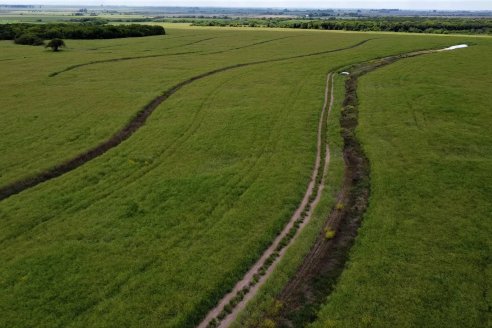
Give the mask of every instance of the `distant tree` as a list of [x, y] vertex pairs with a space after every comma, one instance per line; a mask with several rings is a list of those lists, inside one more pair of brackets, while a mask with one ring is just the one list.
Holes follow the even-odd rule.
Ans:
[[50, 47], [54, 52], [58, 51], [60, 47], [65, 47], [65, 43], [62, 39], [54, 38], [56, 39], [52, 39], [46, 46], [46, 47]]

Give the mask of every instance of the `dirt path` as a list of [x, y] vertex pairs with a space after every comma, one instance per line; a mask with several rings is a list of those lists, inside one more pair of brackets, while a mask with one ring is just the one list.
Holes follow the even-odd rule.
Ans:
[[[357, 235], [364, 213], [369, 205], [370, 185], [370, 165], [356, 134], [356, 128], [358, 124], [358, 112], [357, 83], [359, 77], [381, 67], [391, 64], [401, 59], [433, 53], [441, 50], [424, 50], [377, 59], [357, 64], [346, 70], [350, 72], [345, 85], [345, 95], [341, 120], [342, 136], [344, 141], [343, 154], [345, 162], [345, 173], [343, 185], [337, 197], [337, 206], [333, 208], [309, 253], [305, 257], [295, 274], [284, 287], [276, 299], [282, 306], [281, 310], [273, 317], [267, 317], [281, 327], [294, 327], [305, 326], [315, 317], [320, 305], [324, 302], [334, 288], [339, 276], [343, 272], [349, 251]], [[334, 233], [333, 238], [325, 238], [327, 229]]]
[[[225, 295], [216, 306], [212, 309], [198, 326], [198, 328], [215, 327], [228, 327], [236, 318], [239, 313], [246, 305], [257, 293], [259, 289], [266, 281], [282, 258], [289, 247], [299, 234], [302, 229], [308, 224], [312, 216], [313, 212], [320, 200], [330, 159], [330, 154], [328, 146], [323, 139], [324, 133], [329, 115], [331, 113], [334, 101], [333, 88], [333, 82], [334, 74], [330, 73], [326, 77], [325, 98], [318, 125], [317, 144], [317, 153], [315, 163], [310, 182], [301, 203], [292, 216], [287, 224], [268, 249], [264, 252], [260, 258], [234, 287], [232, 291]], [[219, 321], [223, 309], [228, 306], [233, 307], [229, 314]], [[289, 239], [289, 235], [295, 226], [295, 232]], [[240, 295], [241, 300], [237, 302], [232, 301]], [[287, 242], [282, 247], [282, 241], [288, 238]], [[268, 259], [275, 258], [268, 266]], [[262, 268], [266, 268], [263, 274], [259, 274]], [[255, 276], [259, 279], [255, 282]]]
[[341, 48], [295, 56], [243, 63], [223, 67], [194, 76], [175, 85], [151, 101], [139, 111], [136, 114], [130, 121], [112, 136], [99, 144], [62, 163], [56, 165], [38, 174], [26, 177], [4, 186], [0, 186], [0, 201], [42, 183], [58, 177], [75, 169], [96, 158], [125, 141], [135, 132], [144, 125], [147, 119], [158, 106], [183, 87], [201, 79], [223, 72], [238, 68], [251, 66], [261, 64], [279, 62], [287, 60], [303, 58], [342, 51], [359, 47], [372, 39], [367, 39], [355, 44]]

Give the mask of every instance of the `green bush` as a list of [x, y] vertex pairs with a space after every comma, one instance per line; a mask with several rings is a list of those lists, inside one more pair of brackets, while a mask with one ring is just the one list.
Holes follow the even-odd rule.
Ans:
[[30, 45], [39, 46], [44, 44], [44, 42], [42, 39], [35, 35], [30, 33], [25, 33], [27, 34], [23, 34], [15, 38], [14, 41], [17, 44], [26, 45]]
[[64, 47], [66, 46], [64, 41], [60, 39], [56, 38], [52, 40], [46, 45], [46, 47], [50, 47], [54, 52], [58, 51], [60, 47]]
[[133, 24], [127, 25], [106, 25], [99, 23], [61, 23], [39, 24], [32, 24], [23, 23], [19, 24], [0, 24], [0, 40], [14, 40], [16, 44], [39, 45], [43, 44], [43, 40], [50, 39], [110, 39], [115, 38], [138, 37], [157, 35], [165, 35], [165, 30], [162, 26]]

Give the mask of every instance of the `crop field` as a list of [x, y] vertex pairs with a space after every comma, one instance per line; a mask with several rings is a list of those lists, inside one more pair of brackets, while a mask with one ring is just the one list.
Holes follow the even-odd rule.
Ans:
[[[0, 40], [0, 191], [78, 158], [74, 167], [0, 198], [0, 327], [195, 327], [250, 268], [285, 226], [304, 197], [317, 155], [318, 124], [321, 120], [328, 72], [386, 56], [465, 43], [472, 47], [454, 52], [440, 52], [400, 61], [363, 76], [359, 82], [360, 138], [371, 164], [371, 201], [348, 264], [331, 296], [324, 300], [316, 326], [464, 326], [486, 325], [490, 314], [490, 189], [490, 91], [492, 87], [492, 39], [488, 37], [336, 32], [299, 30], [212, 28], [167, 24], [165, 36], [103, 40], [65, 40], [68, 47], [59, 53]], [[263, 287], [239, 317], [240, 326], [264, 325], [263, 315], [305, 256], [334, 205], [343, 177], [343, 160], [339, 121], [344, 93], [343, 76], [335, 76], [335, 104], [324, 136], [331, 149], [331, 161], [319, 208]], [[129, 124], [132, 132], [119, 139], [114, 136]], [[132, 125], [143, 109], [149, 115]], [[92, 149], [104, 149], [90, 156]], [[407, 287], [403, 295], [394, 292]]]

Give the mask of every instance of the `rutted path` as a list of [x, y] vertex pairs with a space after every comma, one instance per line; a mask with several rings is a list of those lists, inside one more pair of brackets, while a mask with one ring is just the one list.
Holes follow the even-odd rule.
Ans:
[[334, 99], [333, 90], [333, 74], [329, 73], [326, 78], [325, 99], [319, 120], [317, 138], [317, 152], [316, 159], [310, 182], [301, 203], [292, 216], [282, 231], [275, 239], [269, 248], [264, 252], [260, 258], [234, 287], [232, 291], [225, 295], [198, 326], [198, 328], [215, 327], [227, 327], [234, 321], [239, 313], [254, 296], [272, 273], [274, 269], [284, 255], [288, 248], [311, 219], [313, 212], [320, 200], [329, 163], [330, 157], [329, 148], [324, 139], [328, 118], [333, 106]]
[[355, 48], [373, 39], [367, 39], [355, 44], [341, 48], [300, 55], [291, 56], [281, 58], [257, 61], [232, 65], [220, 68], [197, 75], [181, 82], [170, 88], [161, 95], [155, 98], [135, 114], [135, 116], [124, 126], [109, 138], [101, 143], [62, 163], [56, 165], [46, 170], [35, 175], [24, 178], [4, 186], [0, 187], [0, 201], [42, 183], [60, 176], [75, 169], [100, 156], [109, 150], [117, 146], [127, 139], [135, 132], [144, 125], [147, 119], [158, 106], [183, 87], [201, 79], [223, 72], [238, 68], [261, 64], [277, 62], [314, 56], [337, 52]]
[[[345, 175], [343, 185], [337, 197], [337, 204], [328, 217], [323, 228], [311, 250], [306, 256], [295, 274], [284, 287], [277, 299], [282, 306], [281, 310], [273, 317], [268, 317], [279, 326], [295, 327], [307, 325], [311, 319], [315, 318], [318, 307], [323, 303], [334, 288], [338, 278], [343, 271], [349, 251], [356, 237], [364, 214], [369, 204], [370, 186], [370, 165], [356, 134], [356, 128], [358, 124], [358, 111], [357, 86], [358, 78], [381, 67], [386, 66], [402, 59], [443, 51], [443, 49], [417, 51], [373, 60], [354, 65], [347, 70], [350, 74], [346, 81], [345, 88], [346, 93], [344, 99], [341, 120], [342, 136], [344, 141], [343, 154], [345, 162]], [[327, 231], [331, 232], [331, 237], [327, 239]]]

